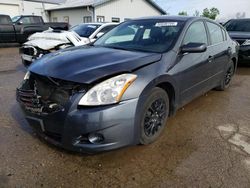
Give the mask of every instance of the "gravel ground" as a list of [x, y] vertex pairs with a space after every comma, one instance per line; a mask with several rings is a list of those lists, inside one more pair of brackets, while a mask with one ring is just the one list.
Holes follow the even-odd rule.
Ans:
[[17, 47], [0, 48], [0, 157], [0, 187], [128, 187], [224, 187], [228, 188], [245, 187], [250, 187], [250, 73], [250, 67], [239, 67], [230, 88], [224, 92], [211, 91], [195, 100], [177, 112], [176, 116], [170, 118], [164, 133], [158, 141], [148, 146], [135, 146], [95, 155], [85, 155], [67, 152], [54, 147], [37, 138], [23, 117], [15, 99], [15, 89], [23, 78], [25, 71], [21, 63]]

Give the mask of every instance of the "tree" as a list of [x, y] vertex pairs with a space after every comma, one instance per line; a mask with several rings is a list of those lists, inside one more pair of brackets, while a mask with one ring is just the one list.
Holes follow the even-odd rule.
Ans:
[[178, 15], [187, 16], [188, 16], [187, 12], [186, 11], [182, 11], [178, 13]]
[[209, 8], [205, 8], [203, 11], [202, 16], [205, 17], [209, 18], [213, 20], [217, 19], [216, 18], [220, 13], [220, 11], [216, 8], [215, 7], [208, 9]]
[[197, 9], [193, 15], [194, 16], [199, 17], [200, 15], [200, 13]]

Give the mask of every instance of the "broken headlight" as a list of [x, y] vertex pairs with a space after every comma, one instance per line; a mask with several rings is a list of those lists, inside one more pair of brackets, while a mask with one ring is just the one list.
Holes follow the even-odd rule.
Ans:
[[123, 95], [126, 90], [132, 83], [137, 77], [136, 75], [132, 74], [121, 74], [123, 75], [116, 76], [100, 83], [95, 86], [88, 91], [81, 99], [79, 103], [79, 105], [90, 106], [103, 105], [112, 104], [120, 102], [121, 99]]

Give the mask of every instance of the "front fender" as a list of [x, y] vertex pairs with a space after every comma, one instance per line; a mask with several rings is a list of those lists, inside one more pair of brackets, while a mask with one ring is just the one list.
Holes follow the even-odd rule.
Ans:
[[[121, 100], [127, 100], [135, 98], [140, 98], [148, 95], [151, 90], [158, 85], [163, 83], [167, 83], [171, 84], [174, 89], [174, 93], [177, 94], [179, 93], [179, 88], [177, 83], [173, 78], [172, 76], [167, 74], [168, 67], [167, 66], [164, 62], [160, 61], [159, 61], [142, 68], [133, 73], [137, 75], [137, 78], [126, 91], [123, 96]], [[176, 101], [178, 101], [178, 97], [180, 96], [176, 95]]]
[[161, 61], [155, 63], [145, 67], [135, 72], [134, 73], [138, 76], [137, 78], [131, 85], [124, 94], [122, 100], [127, 100], [135, 98], [138, 98], [138, 101], [135, 114], [134, 125], [135, 125], [134, 130], [134, 143], [137, 144], [139, 143], [140, 133], [140, 126], [142, 119], [141, 119], [143, 111], [143, 107], [146, 100], [151, 90], [161, 84], [166, 83], [170, 84], [173, 88], [174, 92], [174, 104], [172, 104], [174, 108], [174, 111], [176, 111], [178, 105], [179, 97], [179, 88], [175, 80], [171, 76], [167, 74], [167, 67], [165, 63]]

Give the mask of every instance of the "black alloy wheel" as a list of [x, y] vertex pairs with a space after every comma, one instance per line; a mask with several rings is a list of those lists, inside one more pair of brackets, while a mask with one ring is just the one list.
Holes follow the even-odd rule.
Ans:
[[141, 121], [140, 139], [140, 143], [146, 145], [144, 144], [149, 144], [155, 141], [160, 135], [165, 127], [169, 112], [169, 99], [167, 93], [163, 89], [159, 88], [154, 88], [149, 96], [146, 100], [144, 104], [143, 113]]

